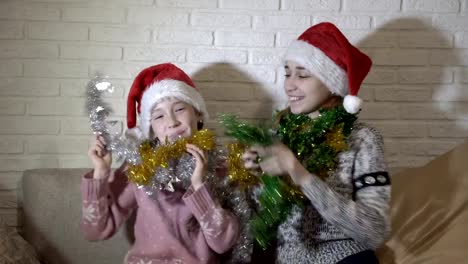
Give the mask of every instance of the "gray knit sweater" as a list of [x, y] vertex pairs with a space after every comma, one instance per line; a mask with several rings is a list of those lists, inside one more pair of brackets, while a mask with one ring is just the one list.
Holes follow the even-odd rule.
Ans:
[[383, 243], [390, 231], [389, 213], [390, 183], [384, 160], [383, 140], [379, 133], [374, 129], [363, 124], [356, 124], [354, 129], [348, 140], [350, 149], [338, 155], [339, 164], [336, 170], [330, 174], [324, 181], [315, 176], [300, 188], [310, 201], [304, 208], [294, 207], [286, 221], [279, 226], [278, 233], [277, 263], [304, 263], [327, 264], [335, 263], [350, 255], [369, 249], [375, 249]]

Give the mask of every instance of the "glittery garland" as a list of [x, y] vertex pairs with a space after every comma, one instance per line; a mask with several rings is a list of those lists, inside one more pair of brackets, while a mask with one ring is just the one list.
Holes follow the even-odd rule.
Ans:
[[281, 117], [277, 131], [282, 143], [294, 152], [297, 158], [301, 161], [308, 171], [318, 175], [319, 177], [323, 178], [327, 177], [329, 172], [333, 171], [336, 167], [337, 163], [337, 155], [348, 148], [346, 141], [352, 130], [354, 123], [357, 119], [357, 115], [349, 113], [341, 106], [330, 109], [322, 109], [318, 118], [312, 119], [305, 115], [288, 114]]
[[242, 156], [245, 150], [245, 145], [238, 143], [231, 143], [227, 145], [228, 151], [228, 155], [227, 160], [229, 176], [231, 183], [234, 183], [243, 188], [247, 188], [259, 184], [259, 179], [255, 175], [251, 174], [249, 170], [245, 168], [243, 163]]
[[133, 139], [127, 138], [117, 131], [115, 126], [119, 121], [107, 121], [107, 119], [113, 112], [112, 107], [101, 98], [104, 92], [113, 93], [114, 87], [108, 79], [102, 76], [98, 76], [88, 82], [86, 89], [86, 112], [89, 114], [90, 126], [94, 133], [103, 136], [107, 146], [107, 149], [113, 152], [117, 156], [117, 160], [121, 160], [124, 159], [131, 164], [135, 164], [139, 162], [138, 147], [140, 143], [137, 139]]
[[[267, 146], [272, 144], [276, 140], [280, 140], [291, 149], [308, 170], [323, 178], [327, 176], [330, 171], [334, 170], [337, 164], [337, 155], [348, 148], [346, 140], [352, 130], [353, 125], [357, 117], [346, 112], [343, 107], [337, 107], [332, 109], [320, 111], [320, 117], [313, 120], [305, 115], [288, 114], [280, 117], [277, 139], [268, 131], [273, 131], [264, 127], [260, 128], [238, 120], [234, 115], [220, 115], [220, 122], [225, 128], [225, 134], [234, 138], [245, 145], [260, 145]], [[262, 192], [258, 198], [260, 206], [259, 212], [253, 216], [251, 223], [252, 231], [256, 241], [261, 248], [266, 249], [269, 245], [271, 240], [275, 238], [277, 228], [286, 218], [294, 205], [302, 205], [305, 199], [301, 191], [293, 185], [290, 178], [263, 176], [261, 178]]]
[[157, 146], [155, 145], [154, 141], [148, 140], [142, 143], [139, 149], [139, 154], [141, 158], [141, 162], [130, 166], [127, 173], [129, 180], [139, 185], [147, 185], [150, 183], [154, 185], [159, 185], [161, 189], [171, 189], [172, 184], [180, 181], [177, 176], [169, 177], [165, 177], [155, 176], [156, 171], [161, 168], [167, 168], [170, 162], [178, 161], [186, 152], [186, 145], [191, 143], [195, 145], [205, 152], [213, 150], [215, 147], [215, 137], [214, 133], [206, 129], [196, 131], [192, 137], [179, 139], [174, 142], [161, 144]]

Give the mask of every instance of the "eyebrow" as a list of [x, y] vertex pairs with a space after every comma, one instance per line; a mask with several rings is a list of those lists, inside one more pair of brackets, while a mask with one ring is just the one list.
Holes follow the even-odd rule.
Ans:
[[151, 113], [160, 112], [163, 110], [157, 105], [151, 110]]
[[177, 101], [173, 103], [172, 106], [181, 104], [185, 105], [186, 103], [183, 101]]
[[153, 115], [159, 114], [163, 111], [159, 109], [155, 109], [151, 112], [151, 115]]

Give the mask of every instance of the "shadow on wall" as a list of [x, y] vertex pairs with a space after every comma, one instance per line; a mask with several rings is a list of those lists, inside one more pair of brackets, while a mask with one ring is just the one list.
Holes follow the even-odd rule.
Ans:
[[216, 131], [217, 135], [222, 136], [223, 132], [217, 121], [218, 115], [222, 113], [230, 113], [238, 115], [242, 119], [254, 121], [268, 119], [271, 117], [274, 98], [269, 91], [274, 91], [275, 88], [273, 82], [269, 88], [265, 86], [259, 81], [265, 78], [265, 80], [274, 80], [276, 75], [275, 71], [268, 68], [252, 68], [251, 73], [248, 70], [240, 69], [234, 65], [226, 63], [214, 63], [195, 71], [190, 75], [201, 92], [207, 104], [207, 108], [210, 115], [210, 120], [205, 127]]
[[[459, 111], [463, 99], [459, 85], [454, 82], [454, 66], [460, 65], [457, 50], [453, 48], [453, 36], [436, 30], [425, 22], [414, 18], [405, 18], [392, 21], [379, 28], [373, 33], [359, 41], [357, 45], [373, 58], [374, 66], [364, 88], [373, 90], [374, 102], [369, 109], [364, 109], [363, 116], [379, 127], [385, 136], [398, 138], [399, 148], [405, 154], [438, 156], [456, 145], [455, 140], [448, 141], [454, 145], [436, 148], [426, 153], [417, 153], [410, 149], [412, 145], [407, 143], [404, 138], [424, 139], [437, 141], [452, 132], [458, 136], [467, 135], [466, 128], [456, 125], [456, 120], [464, 118], [467, 114]], [[401, 180], [396, 181], [392, 190], [392, 244], [405, 250], [404, 255], [416, 257], [429, 250], [449, 227], [449, 223], [440, 223], [448, 211], [444, 210], [434, 210], [430, 218], [421, 212], [434, 209], [434, 203], [450, 205], [453, 201], [457, 186], [456, 179], [445, 178], [437, 183], [438, 191], [418, 192], [420, 204], [415, 207], [421, 210], [410, 217], [404, 215], [405, 193], [415, 193], [414, 189], [418, 184], [409, 184]], [[384, 246], [379, 252], [381, 263], [388, 264], [397, 262], [402, 260], [401, 252], [396, 252], [388, 246]], [[379, 116], [383, 119], [395, 119], [395, 122], [379, 121]], [[404, 30], [418, 28], [417, 32]], [[432, 229], [430, 233], [420, 233]], [[402, 158], [399, 154], [394, 158]]]
[[[391, 166], [415, 166], [422, 165], [432, 157], [438, 156], [453, 148], [462, 141], [461, 138], [468, 136], [466, 123], [463, 127], [463, 119], [467, 119], [468, 108], [461, 103], [468, 98], [467, 93], [463, 93], [463, 86], [455, 80], [454, 74], [460, 64], [459, 53], [454, 47], [454, 38], [453, 33], [439, 31], [426, 22], [416, 18], [401, 18], [389, 22], [381, 26], [374, 32], [355, 42], [361, 48], [371, 57], [374, 63], [372, 70], [365, 82], [362, 90], [366, 90], [364, 98], [375, 101], [364, 106], [361, 117], [381, 130], [385, 138], [394, 138], [392, 153], [387, 153]], [[406, 139], [417, 139], [412, 142]], [[405, 161], [401, 158], [406, 155]]]

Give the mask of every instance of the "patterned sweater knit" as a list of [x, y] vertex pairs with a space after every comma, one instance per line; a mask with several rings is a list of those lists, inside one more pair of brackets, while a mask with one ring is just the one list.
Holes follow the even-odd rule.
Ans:
[[[144, 189], [140, 189], [133, 183], [128, 182], [122, 167], [115, 171], [106, 179], [99, 180], [92, 178], [92, 172], [87, 173], [82, 179], [81, 187], [83, 202], [83, 213], [81, 223], [82, 230], [87, 240], [106, 240], [115, 234], [126, 220], [132, 210], [136, 209], [135, 240], [123, 262], [127, 264], [199, 263], [211, 264], [220, 263], [220, 254], [228, 252], [238, 239], [239, 227], [238, 219], [230, 211], [223, 209], [213, 196], [206, 184], [196, 190], [191, 187], [187, 190], [176, 187], [174, 192], [164, 191], [158, 191], [154, 197], [147, 194]], [[192, 228], [188, 228], [188, 223], [193, 216], [199, 224]]]
[[295, 206], [285, 222], [281, 224], [278, 230], [278, 244], [276, 252], [277, 263], [304, 263], [327, 264], [336, 263], [349, 256], [368, 249], [373, 250], [380, 246], [385, 240], [390, 231], [389, 215], [390, 181], [384, 160], [383, 140], [379, 133], [374, 129], [362, 124], [356, 124], [348, 140], [350, 148], [338, 155], [339, 165], [324, 181], [313, 174], [309, 181], [300, 186], [308, 201], [306, 207]]

